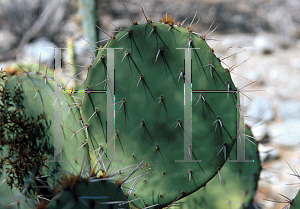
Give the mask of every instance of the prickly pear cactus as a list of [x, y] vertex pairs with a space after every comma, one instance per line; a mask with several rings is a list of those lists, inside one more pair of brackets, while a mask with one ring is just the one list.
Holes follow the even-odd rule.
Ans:
[[[191, 26], [184, 28], [179, 24], [175, 26], [173, 18], [168, 15], [157, 24], [148, 19], [146, 24], [134, 24], [126, 30], [121, 31], [110, 40], [103, 48], [99, 48], [99, 53], [88, 73], [85, 83], [86, 94], [81, 107], [82, 116], [87, 128], [89, 142], [91, 149], [95, 150], [101, 147], [103, 152], [109, 151], [108, 143], [114, 139], [114, 151], [106, 161], [105, 165], [116, 164], [121, 160], [126, 165], [132, 165], [144, 160], [138, 171], [132, 175], [137, 180], [124, 189], [129, 200], [142, 198], [133, 202], [139, 208], [150, 206], [163, 207], [189, 194], [206, 185], [208, 181], [216, 175], [227, 159], [236, 137], [237, 101], [236, 89], [228, 72], [222, 66], [221, 61], [207, 43], [205, 36], [198, 37]], [[107, 120], [114, 121], [113, 125], [107, 124]]]
[[[42, 168], [38, 167], [37, 173], [32, 175], [52, 173], [53, 174], [61, 175], [62, 171], [72, 173], [78, 172], [81, 168], [82, 163], [78, 159], [84, 160], [85, 163], [89, 162], [88, 146], [86, 146], [86, 138], [81, 125], [78, 119], [80, 117], [79, 110], [73, 99], [68, 94], [62, 94], [62, 98], [58, 98], [55, 94], [55, 80], [48, 75], [53, 75], [53, 71], [39, 69], [41, 70], [35, 72], [22, 70], [6, 79], [4, 84], [5, 88], [10, 90], [10, 94], [14, 97], [18, 91], [22, 92], [24, 96], [21, 102], [22, 106], [21, 111], [26, 117], [38, 121], [43, 121], [43, 124], [48, 128], [45, 132], [41, 132], [31, 130], [26, 134], [32, 142], [27, 146], [23, 146], [22, 142], [18, 142], [20, 144], [18, 148], [23, 150], [23, 152], [16, 153], [21, 160], [29, 158], [28, 154], [38, 142], [38, 140], [43, 140], [40, 148], [36, 152], [48, 159], [42, 159], [43, 166]], [[62, 112], [61, 113], [62, 119], [61, 124], [54, 125], [55, 121], [54, 115], [55, 111], [55, 105], [61, 105]], [[57, 141], [57, 140], [61, 140], [61, 159], [55, 160], [54, 162], [54, 151]], [[61, 138], [55, 139], [55, 128], [58, 126], [62, 131]], [[14, 125], [21, 121], [14, 121], [11, 119], [7, 125], [20, 129]], [[25, 172], [28, 174], [30, 161], [23, 164]], [[39, 133], [34, 139], [32, 137]], [[7, 145], [11, 147], [13, 145], [9, 144]], [[34, 166], [40, 166], [38, 163]], [[15, 158], [15, 156], [11, 156], [10, 157]], [[11, 142], [16, 142], [15, 140]]]
[[[33, 175], [28, 175], [29, 172], [34, 174], [36, 165], [43, 167], [45, 158], [42, 153], [38, 152], [42, 150], [41, 144], [42, 136], [41, 132], [46, 130], [41, 122], [26, 119], [22, 113], [14, 108], [14, 106], [19, 106], [22, 99], [19, 90], [13, 98], [8, 90], [4, 87], [2, 82], [5, 77], [1, 71], [0, 73], [0, 94], [1, 98], [0, 107], [0, 138], [1, 136], [0, 145], [0, 208], [19, 208], [23, 209], [32, 208], [33, 204], [31, 200], [29, 200], [31, 184], [32, 183]], [[40, 138], [35, 138], [38, 134]], [[30, 138], [26, 137], [30, 134]], [[24, 159], [23, 155], [27, 155]]]
[[[0, 196], [1, 194], [0, 201], [0, 208], [3, 209], [9, 208], [10, 209], [27, 209], [34, 208], [34, 206], [21, 192], [14, 188], [9, 188], [5, 183], [1, 185], [0, 186]], [[5, 179], [0, 178], [0, 180], [4, 180]]]
[[[38, 208], [62, 208], [66, 207], [79, 208], [129, 208], [127, 199], [118, 183], [113, 182], [114, 176], [106, 175], [105, 172], [96, 178], [96, 169], [91, 169], [87, 143], [83, 143], [78, 144], [78, 141], [85, 139], [81, 125], [74, 123], [79, 115], [78, 109], [70, 105], [75, 102], [67, 95], [62, 94], [62, 99], [56, 97], [53, 90], [55, 86], [53, 81], [48, 77], [43, 75], [40, 70], [35, 72], [21, 70], [17, 72], [11, 71], [9, 78], [1, 77], [0, 130], [1, 135], [0, 148], [0, 208], [19, 208], [24, 209], [37, 207]], [[53, 146], [55, 142], [53, 131], [53, 118], [54, 113], [53, 102], [62, 105], [62, 118], [61, 128], [63, 129], [62, 146], [63, 155], [62, 160], [55, 164], [48, 162], [48, 158], [53, 159]], [[96, 160], [99, 164], [97, 173], [101, 173], [102, 157]], [[53, 187], [58, 180], [60, 183]], [[45, 181], [43, 175], [48, 176]], [[63, 162], [68, 161], [69, 166]], [[45, 145], [40, 148], [40, 144]], [[29, 93], [32, 91], [36, 93]]]
[[[247, 160], [253, 160], [253, 162], [233, 162], [227, 161], [220, 171], [220, 175], [215, 176], [211, 181], [207, 183], [206, 187], [200, 189], [194, 193], [190, 195], [175, 203], [177, 208], [184, 209], [194, 208], [195, 209], [214, 208], [235, 209], [240, 209], [248, 207], [252, 200], [257, 187], [257, 183], [259, 178], [261, 168], [260, 165], [260, 160], [258, 152], [258, 147], [246, 141], [245, 148], [246, 152], [245, 155]], [[235, 146], [231, 152], [231, 159], [236, 159], [236, 151]], [[246, 126], [245, 134], [252, 136], [250, 128]], [[222, 187], [220, 181], [220, 177], [222, 181]]]
[[[5, 165], [6, 161], [4, 158], [9, 156], [9, 149], [5, 146], [1, 145], [0, 158], [0, 169], [1, 167], [0, 176], [0, 207], [1, 209], [8, 208], [15, 209], [13, 208], [26, 209], [33, 208], [34, 206], [31, 201], [28, 200], [29, 198], [25, 196], [25, 189], [24, 185], [25, 181], [27, 184], [27, 181], [22, 179], [22, 180], [18, 182], [11, 173], [5, 171], [13, 171], [11, 170], [15, 168], [10, 165]], [[17, 188], [13, 187], [14, 182], [15, 184], [19, 183], [19, 188]], [[14, 161], [8, 159], [9, 163], [10, 162]], [[20, 170], [19, 173], [21, 173]]]

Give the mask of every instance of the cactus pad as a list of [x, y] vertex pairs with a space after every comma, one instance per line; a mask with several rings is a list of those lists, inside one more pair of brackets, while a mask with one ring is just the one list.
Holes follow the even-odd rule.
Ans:
[[[126, 165], [138, 164], [141, 160], [145, 160], [138, 170], [133, 176], [140, 180], [124, 189], [129, 199], [141, 198], [135, 205], [140, 208], [155, 205], [159, 207], [165, 206], [191, 193], [204, 186], [215, 175], [225, 162], [235, 141], [237, 113], [236, 107], [237, 101], [236, 89], [228, 72], [223, 68], [220, 60], [206, 42], [204, 37], [197, 37], [191, 28], [184, 28], [174, 25], [171, 18], [167, 15], [161, 23], [148, 22], [144, 24], [134, 24], [128, 29], [121, 31], [108, 42], [104, 47], [99, 49], [98, 55], [88, 73], [85, 83], [86, 94], [81, 109], [83, 119], [87, 125], [88, 139], [91, 149], [96, 150], [100, 146], [105, 148], [110, 141], [114, 140], [114, 153], [110, 154], [111, 158], [106, 160], [106, 166], [113, 160], [112, 164], [117, 164], [121, 159]], [[114, 121], [113, 127], [107, 123], [108, 119]], [[112, 61], [114, 66], [111, 71]], [[113, 107], [113, 111], [107, 110]]]
[[[44, 149], [39, 150], [42, 154], [47, 156], [48, 158], [54, 162], [48, 162], [46, 163], [52, 173], [56, 172], [62, 168], [66, 172], [73, 173], [81, 169], [81, 162], [76, 159], [84, 159], [86, 163], [89, 161], [88, 146], [84, 146], [86, 139], [82, 126], [78, 120], [80, 116], [78, 107], [74, 104], [74, 100], [67, 94], [62, 94], [62, 98], [58, 98], [55, 94], [55, 90], [56, 86], [53, 77], [48, 77], [51, 73], [53, 76], [53, 71], [48, 70], [48, 74], [45, 68], [38, 71], [28, 71], [22, 70], [8, 78], [5, 82], [5, 88], [10, 90], [11, 95], [14, 96], [18, 90], [24, 93], [23, 99], [21, 103], [23, 107], [22, 112], [27, 118], [31, 118], [38, 121], [44, 120], [44, 123], [49, 129], [37, 138], [44, 139]], [[59, 126], [62, 130], [61, 142], [61, 159], [55, 162], [54, 161], [55, 134], [55, 128]], [[55, 123], [55, 105], [61, 105], [61, 113], [62, 119], [61, 124]], [[42, 113], [42, 117], [38, 116]], [[34, 132], [29, 134], [34, 135]]]

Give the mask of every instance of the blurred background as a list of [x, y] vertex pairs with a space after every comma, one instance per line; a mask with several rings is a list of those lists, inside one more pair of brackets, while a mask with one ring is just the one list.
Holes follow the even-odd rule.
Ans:
[[[131, 18], [141, 23], [144, 18], [141, 7], [145, 9], [147, 16], [156, 22], [167, 13], [173, 15], [175, 22], [183, 22], [186, 18], [185, 26], [190, 24], [196, 12], [195, 22], [201, 18], [194, 31], [200, 34], [205, 34], [214, 20], [211, 30], [218, 26], [208, 44], [221, 56], [232, 56], [224, 60], [223, 67], [238, 66], [232, 73], [233, 80], [246, 96], [243, 97], [242, 103], [245, 107], [246, 122], [251, 125], [254, 135], [259, 142], [260, 157], [263, 162], [258, 189], [254, 197], [254, 204], [257, 208], [268, 209], [275, 209], [282, 208], [287, 204], [281, 203], [275, 203], [264, 199], [287, 202], [279, 193], [293, 199], [299, 189], [296, 184], [300, 181], [292, 173], [290, 166], [300, 172], [300, 55], [300, 0], [257, 0], [253, 1], [239, 0], [187, 0], [183, 1], [175, 0], [125, 0], [121, 1], [111, 0], [94, 0], [95, 10], [80, 10], [81, 0], [0, 0], [0, 68], [5, 69], [11, 68], [13, 63], [36, 63], [40, 62], [53, 68], [53, 51], [45, 48], [52, 47], [70, 48], [62, 51], [63, 74], [69, 76], [84, 69], [93, 62], [93, 54], [94, 46], [93, 35], [96, 40], [104, 40], [110, 37], [102, 31], [86, 27], [82, 21], [87, 15], [95, 14], [95, 23], [109, 34], [114, 34], [120, 27], [126, 28], [131, 25]], [[80, 74], [79, 79], [83, 81], [87, 72]], [[130, 15], [126, 11], [123, 2], [125, 3]], [[67, 88], [72, 88], [74, 84], [70, 83]], [[106, 41], [99, 43], [104, 46]]]

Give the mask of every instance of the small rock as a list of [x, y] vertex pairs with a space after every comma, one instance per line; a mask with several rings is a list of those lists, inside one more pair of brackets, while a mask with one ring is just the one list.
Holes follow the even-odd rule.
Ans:
[[294, 68], [298, 70], [300, 70], [300, 59], [298, 59], [294, 64]]
[[76, 60], [79, 65], [82, 65], [86, 66], [92, 63], [93, 63], [93, 57], [87, 53], [90, 53], [89, 47], [89, 43], [88, 43], [83, 39], [81, 38], [77, 40], [74, 40], [74, 48], [76, 56]]
[[259, 121], [268, 122], [266, 121], [271, 121], [274, 117], [274, 115], [271, 104], [267, 99], [260, 97], [255, 97], [252, 102], [251, 101], [247, 109], [246, 114], [250, 116], [251, 118], [249, 119], [251, 124], [248, 125], [252, 126]]
[[12, 49], [15, 44], [17, 43], [17, 39], [10, 31], [6, 30], [0, 30], [0, 53], [4, 53]]
[[296, 147], [300, 148], [300, 128], [299, 130], [300, 124], [300, 120], [294, 119], [290, 119], [292, 120], [287, 120], [281, 123], [271, 124], [268, 128], [268, 133], [271, 138], [271, 142], [277, 145], [287, 147]]
[[258, 51], [263, 54], [272, 54], [274, 50], [273, 45], [269, 40], [269, 39], [264, 36], [261, 35], [261, 36], [256, 37], [254, 41], [254, 48], [257, 52]]
[[251, 71], [247, 73], [247, 79], [251, 81], [256, 81], [256, 84], [263, 85], [264, 85], [264, 83], [265, 81], [263, 76], [261, 72], [257, 71]]
[[85, 52], [89, 52], [88, 46], [89, 46], [88, 42], [81, 38], [77, 39], [79, 40], [74, 40], [74, 45], [75, 53], [78, 55], [85, 55], [86, 57], [87, 53]]
[[251, 127], [251, 130], [253, 135], [257, 141], [261, 141], [263, 139], [267, 136], [267, 125], [265, 124], [258, 124], [260, 125], [255, 125]]
[[262, 162], [264, 162], [276, 159], [280, 158], [279, 157], [279, 151], [275, 148], [273, 147], [260, 144], [259, 145], [258, 149], [259, 147], [260, 158]]
[[278, 112], [278, 116], [282, 118], [287, 120], [292, 119], [300, 119], [300, 102], [296, 101], [291, 101], [292, 100], [288, 101], [282, 101], [280, 104], [282, 105], [279, 108]]
[[[261, 170], [260, 177], [260, 179], [266, 179], [269, 181], [266, 183], [267, 182], [263, 182], [267, 184], [263, 184], [266, 185], [264, 186], [270, 187], [270, 183], [272, 185], [277, 185], [279, 182], [279, 178], [274, 171], [272, 171], [273, 169], [271, 168], [267, 170], [265, 169]], [[275, 168], [274, 170], [276, 170]]]
[[33, 42], [28, 44], [24, 47], [24, 53], [22, 57], [24, 59], [26, 59], [26, 61], [38, 61], [40, 56], [41, 58], [41, 63], [46, 63], [50, 66], [53, 62], [54, 58], [54, 50], [49, 49], [53, 47], [57, 47], [55, 44], [46, 38], [39, 38]]
[[247, 17], [245, 15], [241, 14], [237, 14], [233, 16], [232, 19], [233, 23], [236, 24], [244, 24], [244, 26], [247, 22]]

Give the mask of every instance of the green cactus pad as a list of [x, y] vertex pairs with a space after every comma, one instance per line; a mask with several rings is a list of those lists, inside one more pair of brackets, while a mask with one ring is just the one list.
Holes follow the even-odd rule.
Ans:
[[[209, 209], [213, 208], [236, 209], [240, 209], [247, 208], [251, 202], [257, 187], [257, 183], [259, 178], [261, 168], [260, 165], [260, 160], [258, 152], [258, 147], [245, 140], [245, 152], [246, 160], [253, 160], [253, 162], [231, 162], [227, 161], [220, 171], [223, 186], [221, 186], [219, 175], [215, 176], [211, 181], [207, 183], [206, 187], [202, 188], [190, 195], [175, 203], [174, 207], [182, 209]], [[236, 160], [236, 152], [235, 145], [231, 152], [231, 159]], [[246, 127], [245, 134], [251, 136], [252, 136], [250, 128]]]
[[11, 189], [3, 180], [5, 180], [5, 178], [0, 178], [0, 183], [3, 182], [2, 186], [1, 184], [0, 187], [0, 209], [27, 209], [34, 208], [34, 206], [30, 200], [24, 196], [21, 192], [14, 188]]
[[[26, 209], [33, 208], [34, 206], [32, 202], [26, 197], [17, 189], [9, 186], [8, 181], [12, 181], [12, 179], [8, 178], [6, 174], [6, 173], [3, 172], [1, 176], [1, 171], [0, 173], [0, 209]], [[8, 156], [8, 148], [6, 147], [1, 147], [0, 156], [1, 159], [6, 156]], [[4, 172], [10, 169], [10, 166], [6, 165], [1, 165], [1, 170], [2, 168]]]
[[[47, 76], [54, 73], [49, 69], [46, 76], [46, 69], [44, 68], [35, 71], [21, 71], [5, 80], [5, 88], [10, 89], [11, 95], [14, 96], [16, 91], [22, 90], [24, 99], [22, 101], [24, 115], [28, 118], [32, 117], [35, 121], [39, 119], [38, 115], [43, 114], [44, 116], [42, 119], [46, 118], [45, 125], [51, 128], [45, 133], [45, 146], [48, 149], [41, 150], [50, 160], [54, 161], [54, 150], [55, 142], [54, 133], [58, 126], [62, 129], [61, 155], [61, 159], [56, 160], [56, 162], [46, 162], [52, 173], [58, 171], [55, 169], [62, 169], [66, 172], [75, 173], [80, 171], [82, 163], [78, 159], [84, 159], [85, 163], [89, 162], [88, 146], [83, 146], [86, 142], [85, 134], [82, 125], [78, 120], [80, 117], [79, 109], [74, 102], [71, 96], [63, 92], [61, 98], [58, 98], [55, 94], [55, 87], [56, 87], [54, 79]], [[61, 116], [62, 118], [61, 123], [54, 126], [55, 122], [55, 105], [61, 105]]]
[[[92, 149], [96, 150], [101, 145], [104, 149], [111, 138], [107, 136], [107, 117], [114, 117], [115, 122], [114, 132], [115, 154], [113, 166], [123, 159], [125, 165], [138, 164], [141, 160], [145, 160], [133, 177], [141, 178], [136, 185], [123, 187], [129, 199], [142, 198], [134, 203], [139, 208], [155, 205], [161, 208], [195, 191], [206, 184], [217, 172], [221, 168], [229, 154], [236, 138], [237, 102], [237, 93], [228, 93], [228, 89], [235, 92], [236, 90], [229, 73], [225, 71], [213, 50], [209, 47], [204, 38], [198, 38], [191, 30], [164, 23], [137, 24], [120, 32], [107, 43], [104, 48], [99, 49], [98, 57], [89, 71], [85, 84], [87, 94], [84, 98], [81, 110], [83, 119], [88, 126], [89, 144]], [[114, 48], [114, 100], [109, 105], [115, 104], [114, 116], [107, 112], [107, 97], [109, 93], [106, 83], [112, 77], [112, 72], [108, 72], [109, 65], [108, 48]], [[186, 66], [189, 61], [184, 59], [187, 47], [191, 48], [192, 72], [192, 86], [185, 77]], [[185, 95], [192, 94], [192, 104], [185, 104]], [[185, 112], [190, 105], [191, 115]], [[189, 172], [192, 172], [192, 180], [189, 181]], [[107, 159], [105, 163], [109, 164], [111, 159]], [[192, 128], [186, 124], [192, 124]], [[188, 161], [186, 156], [190, 156]], [[186, 120], [190, 117], [191, 121]]]
[[[28, 198], [30, 191], [33, 176], [28, 174], [29, 169], [31, 173], [35, 172], [35, 165], [42, 156], [35, 148], [38, 147], [39, 142], [37, 141], [33, 144], [29, 143], [35, 139], [35, 133], [31, 134], [30, 141], [26, 137], [27, 133], [34, 129], [37, 133], [39, 129], [44, 130], [40, 123], [35, 121], [25, 120], [23, 115], [12, 107], [21, 100], [20, 93], [18, 91], [15, 97], [11, 97], [10, 92], [3, 85], [3, 72], [1, 72], [0, 84], [1, 82], [0, 91], [1, 98], [0, 107], [0, 158], [0, 208], [12, 208], [10, 209], [18, 208], [25, 209], [34, 207], [33, 202]], [[26, 152], [26, 158], [21, 159], [24, 152]], [[28, 149], [28, 145], [32, 145], [29, 151]], [[26, 171], [25, 166], [30, 168]], [[30, 158], [34, 154], [34, 159]], [[25, 162], [30, 163], [25, 165]]]

